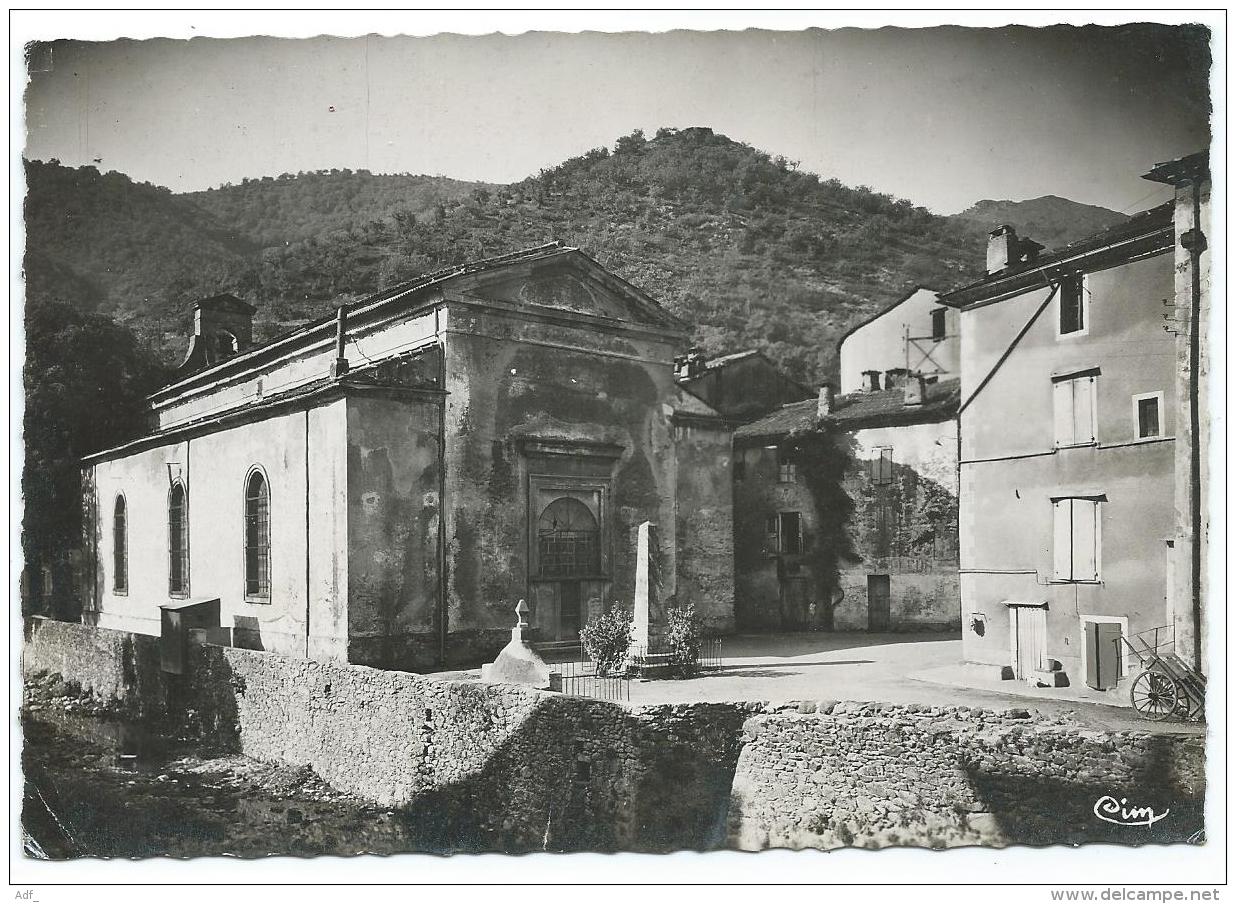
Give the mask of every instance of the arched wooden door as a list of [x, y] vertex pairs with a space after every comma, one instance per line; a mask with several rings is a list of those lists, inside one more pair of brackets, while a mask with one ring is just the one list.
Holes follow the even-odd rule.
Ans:
[[589, 603], [598, 604], [604, 591], [607, 558], [604, 554], [603, 494], [599, 488], [558, 486], [539, 486], [531, 500], [533, 508], [530, 581], [533, 606], [532, 622], [541, 640], [578, 641], [580, 629], [588, 618]]

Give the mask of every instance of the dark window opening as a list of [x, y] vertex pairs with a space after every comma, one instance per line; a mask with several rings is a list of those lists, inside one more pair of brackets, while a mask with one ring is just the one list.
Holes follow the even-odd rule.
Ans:
[[946, 315], [947, 311], [944, 307], [932, 311], [932, 339], [935, 341], [943, 340], [946, 336]]
[[1160, 422], [1159, 401], [1157, 397], [1139, 399], [1137, 404], [1138, 416], [1138, 438], [1156, 437], [1160, 435]]
[[181, 596], [188, 594], [189, 563], [187, 508], [187, 499], [184, 485], [178, 482], [170, 490], [168, 510], [169, 568], [169, 594]]
[[782, 483], [793, 483], [797, 482], [797, 467], [795, 462], [790, 459], [785, 451], [778, 450], [778, 481]]
[[733, 471], [734, 479], [740, 481], [745, 479], [746, 475], [746, 463], [744, 459], [739, 459], [734, 462]]
[[260, 471], [253, 471], [246, 485], [244, 526], [245, 597], [268, 599], [270, 594], [270, 551], [269, 492], [267, 482]]
[[1083, 279], [1081, 274], [1074, 274], [1061, 280], [1060, 289], [1060, 335], [1079, 332], [1085, 329], [1085, 308]]
[[113, 524], [113, 588], [116, 593], [127, 593], [127, 508], [124, 496], [118, 496], [115, 502]]
[[797, 512], [781, 512], [778, 517], [778, 532], [779, 542], [778, 551], [783, 554], [792, 555], [800, 554], [802, 550], [801, 515]]
[[600, 533], [597, 521], [585, 504], [571, 497], [561, 497], [548, 505], [540, 517], [537, 532], [539, 573], [541, 577], [576, 577], [600, 574], [601, 569], [600, 560]]

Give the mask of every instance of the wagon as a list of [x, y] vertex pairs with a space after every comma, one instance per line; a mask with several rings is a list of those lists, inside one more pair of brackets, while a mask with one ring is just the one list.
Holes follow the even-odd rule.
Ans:
[[1173, 716], [1183, 719], [1200, 719], [1204, 716], [1205, 702], [1205, 678], [1187, 665], [1174, 653], [1174, 629], [1170, 626], [1161, 626], [1120, 639], [1140, 664], [1141, 670], [1134, 679], [1130, 688], [1131, 703], [1135, 710], [1146, 719], [1160, 721]]

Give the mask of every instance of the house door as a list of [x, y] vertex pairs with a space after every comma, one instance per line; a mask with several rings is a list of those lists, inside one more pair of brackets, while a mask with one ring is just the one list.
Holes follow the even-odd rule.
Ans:
[[891, 592], [889, 575], [868, 575], [868, 632], [881, 632], [888, 631], [890, 627], [890, 614]]
[[807, 600], [806, 585], [806, 578], [798, 576], [783, 576], [780, 580], [781, 629], [795, 631], [803, 629], [806, 621]]
[[1018, 679], [1028, 679], [1034, 672], [1042, 669], [1046, 645], [1046, 609], [1039, 606], [1013, 606], [1011, 610], [1013, 621], [1014, 654], [1015, 674]]
[[1120, 623], [1085, 621], [1084, 626], [1086, 649], [1086, 684], [1097, 690], [1107, 690], [1115, 687], [1120, 675], [1121, 652], [1120, 647], [1122, 630]]

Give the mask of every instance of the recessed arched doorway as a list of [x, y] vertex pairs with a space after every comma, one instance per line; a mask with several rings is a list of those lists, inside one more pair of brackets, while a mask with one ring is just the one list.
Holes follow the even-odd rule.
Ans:
[[532, 495], [531, 579], [533, 604], [533, 625], [542, 641], [578, 641], [580, 628], [588, 621], [590, 603], [594, 606], [600, 603], [607, 578], [606, 569], [603, 492], [601, 488], [582, 486], [566, 486], [559, 484], [537, 487]]

